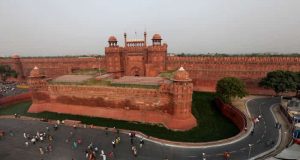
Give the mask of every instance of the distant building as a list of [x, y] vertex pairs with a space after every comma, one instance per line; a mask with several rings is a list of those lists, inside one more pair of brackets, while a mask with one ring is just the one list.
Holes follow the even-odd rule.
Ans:
[[291, 122], [296, 123], [300, 123], [300, 99], [296, 97], [291, 98], [287, 98], [283, 97], [281, 100], [281, 106], [284, 111], [284, 112], [287, 116]]

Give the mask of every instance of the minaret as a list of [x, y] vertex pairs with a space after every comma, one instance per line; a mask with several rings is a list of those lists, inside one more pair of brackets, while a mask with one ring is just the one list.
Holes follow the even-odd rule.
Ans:
[[124, 37], [125, 47], [127, 47], [127, 35], [128, 34], [124, 33]]
[[144, 32], [144, 47], [147, 47], [146, 38], [147, 38], [147, 34], [148, 33]]

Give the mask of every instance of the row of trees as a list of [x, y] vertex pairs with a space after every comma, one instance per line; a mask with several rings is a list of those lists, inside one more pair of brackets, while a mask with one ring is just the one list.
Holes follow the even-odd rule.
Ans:
[[17, 72], [14, 70], [8, 65], [1, 65], [0, 63], [0, 74], [1, 80], [5, 82], [9, 77], [12, 77], [17, 78]]
[[[259, 83], [260, 86], [266, 88], [274, 90], [277, 95], [278, 95], [285, 92], [290, 92], [299, 91], [300, 89], [300, 72], [296, 72], [286, 71], [276, 70], [278, 71], [273, 71], [268, 73], [267, 76], [262, 79]], [[220, 98], [226, 103], [231, 103], [231, 98], [237, 97], [242, 98], [246, 96], [248, 94], [246, 90], [246, 87], [243, 81], [237, 78], [233, 77], [225, 77], [217, 82], [216, 91], [216, 95]]]

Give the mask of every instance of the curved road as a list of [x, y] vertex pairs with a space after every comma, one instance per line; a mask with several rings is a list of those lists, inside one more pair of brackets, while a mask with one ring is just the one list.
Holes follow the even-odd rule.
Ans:
[[[38, 148], [46, 145], [46, 142], [26, 147], [23, 135], [24, 132], [33, 134], [39, 131], [45, 131], [46, 126], [50, 125], [44, 122], [28, 120], [10, 119], [0, 119], [0, 128], [8, 132], [10, 130], [14, 132], [15, 136], [5, 136], [5, 138], [0, 141], [0, 160], [15, 160], [19, 159], [26, 160], [42, 159], [47, 160], [70, 160], [73, 158], [74, 160], [85, 159], [84, 151], [91, 142], [99, 148], [104, 150], [105, 152], [114, 151], [115, 155], [115, 159], [126, 160], [132, 159], [151, 160], [169, 159], [170, 160], [196, 160], [203, 159], [202, 153], [205, 153], [206, 160], [223, 160], [223, 154], [226, 150], [231, 153], [231, 159], [241, 160], [256, 156], [273, 148], [278, 141], [279, 134], [279, 130], [275, 128], [275, 120], [270, 108], [281, 101], [279, 98], [261, 98], [248, 101], [247, 106], [252, 117], [257, 117], [258, 115], [262, 115], [261, 121], [254, 126], [254, 134], [246, 137], [238, 141], [231, 144], [210, 147], [194, 148], [186, 148], [170, 146], [164, 144], [145, 141], [145, 145], [140, 149], [138, 146], [138, 138], [136, 138], [134, 142], [138, 149], [138, 155], [136, 158], [132, 155], [129, 136], [125, 134], [120, 134], [121, 138], [121, 142], [114, 150], [111, 143], [111, 142], [117, 134], [112, 132], [107, 135], [106, 136], [104, 131], [96, 129], [87, 129], [79, 128], [75, 130], [71, 127], [66, 126], [62, 126], [56, 131], [50, 130], [50, 133], [54, 136], [53, 147], [53, 152], [47, 153], [43, 155], [39, 154]], [[72, 149], [72, 144], [65, 141], [67, 138], [71, 141], [81, 138], [83, 140], [83, 144], [79, 145], [77, 149]], [[250, 143], [252, 147], [248, 147]], [[70, 132], [74, 133], [71, 136]]]

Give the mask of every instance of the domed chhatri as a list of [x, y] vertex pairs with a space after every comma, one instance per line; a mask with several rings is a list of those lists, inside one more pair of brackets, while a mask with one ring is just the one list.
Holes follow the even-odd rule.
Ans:
[[161, 35], [159, 34], [154, 34], [152, 40], [162, 40]]
[[14, 54], [10, 57], [13, 58], [19, 58], [21, 57], [17, 54]]
[[191, 80], [187, 71], [182, 67], [180, 67], [175, 73], [172, 79], [174, 81], [191, 81]]
[[110, 36], [108, 40], [108, 42], [117, 42], [117, 40], [115, 36]]
[[41, 74], [39, 68], [36, 66], [31, 70], [29, 78], [30, 77], [41, 77]]

